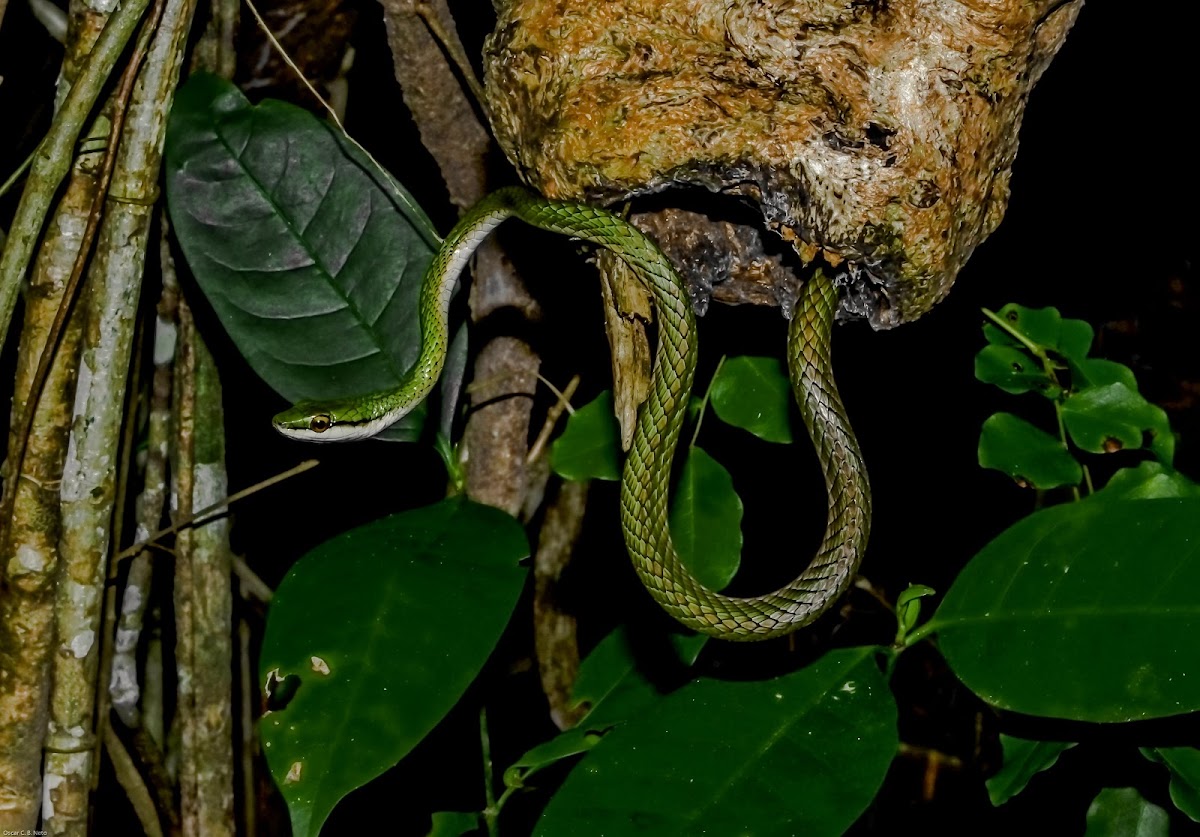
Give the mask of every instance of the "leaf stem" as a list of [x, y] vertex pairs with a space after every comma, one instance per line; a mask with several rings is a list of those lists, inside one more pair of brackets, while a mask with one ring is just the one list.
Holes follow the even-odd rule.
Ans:
[[690, 442], [689, 447], [695, 447], [714, 383], [728, 355], [722, 355], [712, 376], [709, 381], [702, 399], [693, 434]]
[[[1024, 346], [1041, 362], [1046, 375], [1054, 384], [1059, 385], [1054, 362], [1044, 348], [1031, 340], [994, 312], [987, 308], [981, 308], [983, 314], [997, 326]], [[1053, 400], [1060, 441], [1064, 449], [1070, 453], [1070, 446], [1065, 428], [1062, 410], [1064, 398], [1067, 392], [1067, 388], [1061, 388], [1061, 393]], [[1089, 496], [1094, 491], [1088, 466], [1081, 464]], [[1078, 485], [1071, 488], [1074, 501], [1079, 501], [1081, 497]]]
[[[487, 726], [486, 705], [480, 708], [480, 733], [484, 779], [484, 787], [486, 806], [482, 813], [486, 822], [489, 837], [498, 837], [499, 833], [498, 822], [499, 808], [494, 790], [493, 764], [491, 754], [490, 739]], [[506, 790], [505, 797], [508, 795]]]
[[909, 647], [924, 639], [936, 631], [936, 623], [932, 620], [914, 628], [905, 635], [903, 642], [903, 647]]
[[1049, 361], [1048, 356], [1043, 348], [1031, 340], [994, 312], [985, 307], [981, 309], [983, 314], [1001, 329], [1019, 342], [1032, 353], [1045, 363]]

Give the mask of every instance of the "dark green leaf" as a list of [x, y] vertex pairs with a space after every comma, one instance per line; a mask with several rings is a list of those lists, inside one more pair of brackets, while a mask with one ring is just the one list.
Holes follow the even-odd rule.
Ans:
[[620, 480], [620, 430], [613, 411], [612, 392], [606, 390], [591, 402], [575, 411], [569, 418], [564, 432], [553, 444], [551, 450], [551, 462], [553, 470], [565, 479], [583, 481], [591, 479]]
[[1149, 759], [1165, 764], [1169, 771], [1171, 779], [1169, 789], [1171, 798], [1178, 809], [1194, 821], [1200, 822], [1200, 749], [1190, 747], [1142, 748], [1142, 753]]
[[[577, 727], [594, 731], [602, 731], [633, 716], [661, 697], [660, 687], [648, 677], [634, 652], [628, 630], [623, 628], [613, 632], [603, 639], [582, 662], [573, 692], [575, 704], [586, 704], [589, 710]], [[694, 663], [707, 638], [702, 635], [670, 634], [660, 649], [667, 655], [667, 659], [654, 661], [655, 673], [669, 677], [679, 674]], [[645, 644], [648, 638], [642, 635], [641, 640]]]
[[727, 470], [700, 448], [694, 447], [689, 450], [670, 511], [670, 531], [681, 559], [695, 578], [711, 590], [722, 590], [736, 573], [740, 563], [742, 541], [741, 523], [743, 506]]
[[260, 730], [268, 763], [288, 805], [296, 837], [315, 835], [338, 800], [396, 763], [417, 744], [452, 707], [482, 667], [508, 621], [527, 575], [518, 563], [528, 552], [523, 530], [514, 519], [490, 507], [455, 499], [367, 524], [321, 545], [300, 559], [278, 589], [270, 608], [262, 650], [262, 678], [299, 677], [299, 686], [289, 703], [261, 719]]
[[1082, 469], [1058, 439], [1013, 414], [1001, 412], [988, 418], [982, 428], [978, 452], [979, 464], [983, 467], [1001, 471], [1020, 483], [1036, 488], [1047, 489], [1065, 485], [1076, 485], [1082, 480]]
[[1003, 764], [1000, 770], [986, 782], [989, 798], [993, 806], [999, 806], [1021, 792], [1035, 775], [1053, 766], [1062, 752], [1076, 745], [1071, 742], [1037, 741], [1000, 734], [1000, 740], [1003, 751]]
[[[602, 640], [582, 662], [573, 695], [576, 705], [587, 704], [588, 712], [576, 726], [529, 750], [504, 773], [504, 782], [510, 786], [524, 786], [531, 775], [552, 763], [589, 751], [613, 727], [644, 711], [662, 698], [659, 688], [643, 673], [633, 652], [627, 629], [618, 629]], [[661, 661], [655, 664], [655, 669], [691, 667], [708, 638], [704, 635], [671, 633], [667, 637], [672, 654], [665, 666]], [[641, 640], [644, 644], [647, 638], [643, 633]]]
[[939, 633], [939, 647], [956, 675], [982, 698], [999, 707], [1028, 714], [1100, 722], [1130, 721], [1200, 711], [1200, 677], [1195, 677], [1195, 637], [1200, 634], [1200, 604], [1194, 592], [1200, 588], [1200, 499], [1103, 500], [1099, 495], [1087, 501], [1053, 507], [1019, 521], [985, 547], [959, 575], [927, 628]]
[[793, 439], [789, 416], [792, 394], [790, 383], [782, 362], [775, 358], [740, 356], [725, 360], [712, 382], [711, 399], [715, 413], [726, 423], [746, 430], [767, 441], [788, 444]]
[[987, 345], [975, 357], [975, 375], [978, 380], [994, 385], [1011, 394], [1018, 394], [1034, 391], [1051, 398], [1057, 397], [1061, 392], [1061, 388], [1047, 376], [1040, 362], [1023, 349], [1002, 345]]
[[[269, 99], [253, 107], [232, 83], [200, 73], [179, 88], [168, 124], [165, 154], [167, 194], [172, 224], [192, 272], [234, 343], [259, 375], [288, 401], [356, 395], [394, 387], [417, 357], [421, 343], [417, 300], [422, 277], [439, 242], [428, 219], [407, 193], [391, 184], [338, 130], [298, 107]], [[415, 439], [424, 418], [423, 408], [390, 429], [389, 438]]]
[[1079, 390], [1066, 400], [1062, 408], [1063, 421], [1072, 439], [1080, 448], [1093, 453], [1109, 453], [1124, 449], [1141, 448], [1144, 432], [1151, 435], [1150, 449], [1163, 464], [1170, 465], [1173, 459], [1174, 439], [1167, 416], [1162, 409], [1150, 403], [1136, 391], [1121, 382]]
[[1166, 837], [1169, 833], [1169, 817], [1163, 809], [1147, 801], [1133, 788], [1106, 788], [1100, 792], [1090, 805], [1087, 814], [1086, 837]]
[[597, 834], [646, 834], [662, 836], [702, 833], [718, 835], [840, 835], [868, 805], [881, 784], [897, 748], [896, 709], [884, 677], [875, 662], [876, 648], [851, 648], [830, 652], [806, 669], [772, 680], [733, 682], [702, 680], [688, 684], [606, 736], [573, 772], [542, 815], [536, 835]]
[[1102, 495], [1107, 498], [1142, 499], [1177, 497], [1200, 497], [1200, 486], [1182, 474], [1156, 461], [1145, 461], [1134, 467], [1121, 469], [1112, 476], [1102, 491]]
[[504, 780], [507, 785], [523, 786], [525, 778], [545, 767], [567, 758], [587, 752], [603, 738], [602, 734], [588, 729], [577, 727], [566, 730], [553, 738], [530, 749], [514, 763], [504, 774]]
[[478, 813], [469, 812], [448, 812], [444, 811], [432, 814], [432, 827], [427, 837], [460, 837], [467, 834], [475, 833], [479, 828], [480, 817]]

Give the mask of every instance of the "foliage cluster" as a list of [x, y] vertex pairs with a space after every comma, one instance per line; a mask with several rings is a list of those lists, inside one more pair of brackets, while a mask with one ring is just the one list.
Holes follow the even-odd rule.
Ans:
[[[875, 797], [899, 745], [888, 675], [896, 658], [916, 642], [932, 638], [962, 683], [998, 710], [1093, 723], [1122, 723], [1200, 711], [1194, 639], [1200, 629], [1199, 487], [1172, 468], [1174, 437], [1162, 411], [1142, 398], [1129, 368], [1090, 356], [1092, 328], [1055, 311], [1009, 305], [989, 317], [976, 377], [1015, 395], [1034, 393], [1053, 409], [1057, 435], [1007, 411], [988, 418], [980, 437], [979, 462], [1043, 493], [1042, 501], [1062, 500], [1015, 523], [971, 560], [925, 623], [921, 603], [935, 591], [914, 584], [896, 600], [897, 628], [893, 643], [832, 649], [807, 667], [773, 679], [737, 682], [695, 676], [665, 695], [641, 672], [627, 631], [612, 633], [584, 659], [574, 696], [588, 711], [577, 724], [484, 779], [487, 805], [481, 812], [432, 812], [433, 834], [497, 833], [502, 806], [516, 793], [539, 792], [543, 770], [568, 758], [579, 761], [547, 802], [536, 833], [692, 833], [701, 822], [710, 833], [837, 834], [849, 827]], [[180, 90], [171, 122], [167, 150], [170, 214], [191, 268], [234, 341], [258, 373], [286, 398], [345, 396], [391, 386], [414, 355], [420, 335], [409, 304], [438, 240], [427, 218], [405, 193], [335, 132], [296, 109], [272, 102], [252, 108], [233, 87], [200, 76]], [[513, 612], [527, 575], [525, 533], [511, 517], [457, 498], [364, 525], [316, 548], [294, 565], [272, 604], [261, 660], [270, 708], [260, 728], [269, 763], [289, 807], [296, 835], [316, 834], [339, 799], [405, 757], [458, 701], [484, 665]], [[708, 405], [722, 421], [779, 444], [792, 441], [788, 383], [777, 360], [738, 356], [723, 361], [704, 396], [693, 401], [691, 440], [671, 511], [672, 534], [694, 573], [715, 589], [727, 585], [740, 565], [742, 505], [728, 471], [697, 444]], [[574, 412], [552, 451], [553, 468], [565, 479], [618, 479], [621, 455], [607, 393]], [[1003, 805], [1072, 743], [1004, 738], [1004, 768], [988, 782], [993, 804]], [[1151, 747], [1143, 753], [1170, 771], [1172, 799], [1186, 815], [1200, 820], [1200, 751], [1186, 747]], [[1135, 820], [1163, 832], [1166, 815], [1133, 792], [1105, 790], [1089, 812], [1089, 828]], [[704, 637], [671, 635], [677, 663], [689, 669], [703, 650]], [[1107, 470], [1116, 456], [1123, 466], [1098, 490], [1093, 472]], [[404, 429], [410, 439], [420, 434], [420, 417]]]

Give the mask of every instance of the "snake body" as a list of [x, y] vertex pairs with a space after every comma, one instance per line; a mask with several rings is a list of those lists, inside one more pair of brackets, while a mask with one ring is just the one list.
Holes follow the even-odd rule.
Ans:
[[753, 597], [731, 597], [712, 591], [696, 580], [682, 563], [671, 540], [667, 501], [671, 468], [693, 382], [697, 357], [696, 324], [683, 280], [657, 246], [632, 225], [612, 213], [592, 206], [544, 199], [518, 187], [493, 192], [464, 215], [442, 245], [425, 275], [420, 302], [422, 346], [418, 361], [395, 389], [347, 399], [301, 403], [275, 417], [275, 426], [284, 435], [311, 441], [335, 441], [372, 436], [404, 416], [430, 393], [442, 371], [449, 342], [448, 309], [455, 282], [479, 243], [507, 218], [514, 216], [531, 225], [607, 247], [633, 270], [653, 295], [658, 318], [658, 338], [650, 392], [642, 407], [621, 483], [621, 517], [626, 544], [638, 575], [656, 601], [676, 619], [694, 630], [728, 640], [757, 640], [785, 634], [812, 622], [836, 601], [853, 579], [869, 534], [871, 502], [865, 467], [834, 381], [830, 361], [830, 337], [837, 296], [833, 282], [818, 271], [804, 286], [789, 328], [787, 357], [790, 377], [805, 425], [816, 447], [829, 497], [826, 531], [815, 558], [796, 579], [776, 591]]

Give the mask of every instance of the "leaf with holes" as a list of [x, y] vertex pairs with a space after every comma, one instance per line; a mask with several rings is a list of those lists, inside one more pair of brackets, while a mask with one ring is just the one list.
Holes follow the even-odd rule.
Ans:
[[1059, 440], [1021, 418], [1009, 413], [1001, 412], [993, 415], [986, 420], [982, 428], [978, 450], [978, 460], [981, 467], [999, 470], [1020, 483], [1036, 488], [1047, 489], [1065, 485], [1077, 485], [1082, 479], [1082, 468]]
[[[997, 314], [1011, 329], [1042, 348], [1055, 352], [1069, 360], [1082, 361], [1086, 356], [1094, 337], [1094, 331], [1086, 321], [1062, 317], [1057, 308], [1031, 308], [1011, 303], [1002, 308]], [[985, 337], [990, 344], [1004, 346], [1022, 346], [1021, 342], [995, 324], [988, 322], [983, 327]]]
[[268, 764], [288, 805], [296, 837], [315, 835], [340, 798], [391, 767], [412, 749], [455, 704], [485, 663], [514, 609], [527, 574], [517, 563], [529, 553], [523, 530], [513, 518], [497, 510], [458, 498], [363, 525], [319, 546], [300, 559], [278, 589], [270, 607], [262, 649], [263, 682], [298, 681], [290, 701], [263, 717], [259, 727]]
[[[253, 107], [234, 85], [207, 74], [197, 74], [179, 89], [168, 123], [165, 151], [167, 194], [172, 225], [193, 274], [234, 343], [256, 372], [286, 400], [351, 396], [394, 387], [418, 356], [421, 341], [417, 300], [423, 274], [440, 242], [427, 217], [404, 190], [394, 185], [335, 128], [300, 108], [269, 99]], [[388, 438], [414, 439], [423, 421], [423, 408], [388, 430]]]
[[878, 648], [859, 647], [831, 651], [805, 669], [773, 679], [741, 682], [700, 680], [685, 685], [610, 733], [578, 765], [552, 799], [537, 826], [536, 835], [594, 834], [839, 835], [866, 809], [882, 782], [897, 750], [896, 707], [876, 659]]
[[1064, 424], [1073, 441], [1082, 449], [1094, 453], [1110, 453], [1124, 449], [1137, 449], [1142, 447], [1144, 434], [1149, 436], [1149, 448], [1164, 465], [1172, 465], [1175, 440], [1165, 411], [1148, 401], [1134, 389], [1118, 381], [1108, 385], [1089, 387], [1074, 393], [1063, 404], [1062, 413]]
[[1020, 394], [1032, 391], [1054, 399], [1061, 393], [1061, 387], [1047, 376], [1039, 361], [1022, 349], [1001, 345], [987, 345], [977, 354], [975, 360], [975, 375], [978, 380], [992, 384], [1011, 394]]

